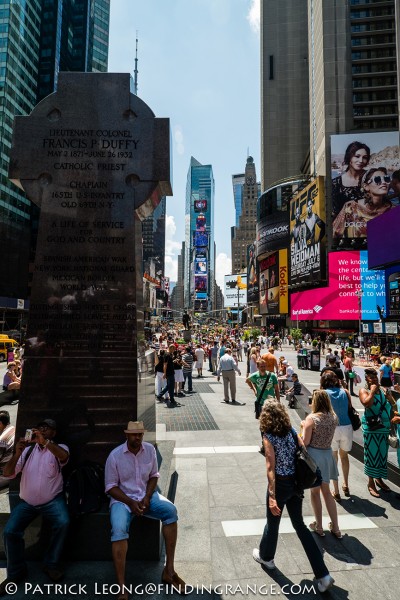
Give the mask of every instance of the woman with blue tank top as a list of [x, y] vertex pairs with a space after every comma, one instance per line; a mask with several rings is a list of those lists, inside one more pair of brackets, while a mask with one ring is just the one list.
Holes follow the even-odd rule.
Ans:
[[259, 547], [253, 550], [253, 559], [270, 570], [275, 569], [275, 564], [274, 560], [277, 547], [280, 522], [285, 505], [293, 527], [305, 551], [317, 581], [318, 590], [323, 593], [332, 586], [334, 581], [329, 572], [322, 555], [311, 533], [304, 522], [302, 513], [303, 493], [297, 489], [295, 478], [295, 456], [298, 444], [303, 446], [303, 442], [292, 427], [287, 410], [282, 404], [274, 400], [265, 400], [260, 417], [260, 429], [263, 435], [267, 473], [268, 486], [266, 503], [267, 507], [267, 521]]
[[[349, 482], [348, 484], [350, 466], [348, 454], [351, 451], [353, 438], [353, 428], [348, 413], [349, 405], [351, 405], [351, 398], [349, 392], [340, 386], [339, 380], [334, 372], [329, 370], [324, 372], [321, 378], [321, 388], [326, 391], [329, 396], [331, 403], [333, 409], [338, 418], [338, 424], [335, 430], [331, 446], [336, 462], [338, 462], [338, 457], [340, 456], [343, 478], [342, 490], [346, 497], [350, 497]], [[337, 502], [341, 502], [341, 496], [339, 490], [338, 480], [332, 480], [334, 489], [331, 494]]]

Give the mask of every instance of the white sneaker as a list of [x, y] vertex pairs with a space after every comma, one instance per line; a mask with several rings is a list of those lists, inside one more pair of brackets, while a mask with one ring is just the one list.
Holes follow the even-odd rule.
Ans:
[[259, 549], [255, 548], [254, 550], [253, 548], [253, 559], [260, 564], [264, 565], [267, 569], [271, 570], [276, 568], [274, 561], [275, 560], [265, 561], [260, 557], [259, 553]]
[[319, 592], [323, 593], [333, 586], [334, 582], [334, 580], [329, 574], [317, 580], [317, 585]]

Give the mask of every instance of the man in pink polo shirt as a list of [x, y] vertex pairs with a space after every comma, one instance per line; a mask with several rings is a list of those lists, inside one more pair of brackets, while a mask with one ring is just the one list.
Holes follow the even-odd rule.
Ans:
[[110, 508], [112, 553], [117, 579], [120, 590], [118, 600], [128, 600], [128, 595], [125, 590], [125, 572], [130, 524], [134, 517], [147, 517], [161, 520], [163, 525], [162, 529], [165, 541], [166, 557], [166, 564], [162, 574], [162, 582], [176, 587], [181, 593], [185, 593], [185, 583], [176, 573], [174, 569], [174, 559], [177, 536], [177, 513], [175, 505], [156, 491], [159, 476], [156, 452], [153, 445], [143, 441], [144, 431], [144, 425], [142, 421], [130, 421], [125, 432], [127, 441], [113, 450], [107, 460], [105, 470], [105, 491], [111, 497]]
[[17, 583], [25, 579], [27, 575], [27, 570], [24, 554], [23, 534], [28, 525], [38, 516], [42, 515], [51, 524], [51, 537], [44, 561], [44, 571], [52, 581], [61, 581], [63, 574], [58, 565], [68, 528], [69, 522], [69, 516], [63, 493], [63, 481], [61, 469], [68, 461], [69, 455], [68, 447], [54, 442], [56, 434], [56, 422], [51, 419], [44, 419], [32, 431], [33, 446], [22, 437], [17, 444], [15, 454], [4, 467], [3, 474], [7, 477], [12, 478], [22, 472], [20, 486], [20, 501], [11, 512], [10, 517], [4, 529], [4, 544], [7, 560], [7, 579], [0, 584], [0, 596], [7, 595], [7, 583]]

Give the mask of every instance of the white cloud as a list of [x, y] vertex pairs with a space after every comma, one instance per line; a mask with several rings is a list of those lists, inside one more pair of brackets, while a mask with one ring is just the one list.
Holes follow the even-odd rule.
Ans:
[[171, 256], [166, 255], [165, 258], [165, 276], [170, 278], [171, 281], [176, 282], [177, 280], [177, 270], [178, 266], [177, 259], [175, 259]]
[[251, 4], [247, 18], [253, 31], [257, 33], [260, 31], [260, 0], [251, 0]]
[[176, 150], [179, 155], [183, 155], [185, 151], [184, 144], [184, 138], [182, 128], [180, 125], [176, 125], [174, 129], [175, 129], [174, 134], [174, 138], [176, 146]]
[[228, 257], [226, 253], [219, 253], [216, 258], [216, 279], [217, 283], [224, 292], [224, 276], [231, 274], [232, 265], [232, 261], [230, 257]]
[[181, 247], [181, 243], [174, 240], [173, 239], [176, 233], [176, 226], [174, 217], [170, 215], [166, 215], [166, 225], [165, 223], [166, 228], [165, 235], [165, 248], [166, 256], [175, 256], [180, 251]]

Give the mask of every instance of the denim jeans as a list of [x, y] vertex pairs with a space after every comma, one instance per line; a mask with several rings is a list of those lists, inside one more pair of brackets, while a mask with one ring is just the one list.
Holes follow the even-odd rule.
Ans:
[[56, 567], [59, 562], [65, 539], [67, 534], [69, 523], [69, 516], [65, 500], [61, 493], [45, 505], [33, 506], [22, 500], [11, 512], [10, 517], [5, 527], [3, 535], [5, 551], [7, 559], [7, 574], [10, 578], [18, 576], [26, 569], [26, 565], [24, 555], [24, 541], [23, 537], [25, 530], [28, 526], [37, 516], [42, 515], [51, 525], [51, 538], [44, 559], [44, 563], [47, 567], [52, 568]]
[[[136, 517], [123, 502], [116, 502], [111, 505], [110, 511], [111, 531], [111, 542], [123, 540], [129, 538], [129, 531], [132, 519]], [[175, 505], [166, 498], [157, 492], [154, 492], [150, 500], [149, 510], [144, 515], [144, 517], [160, 520], [164, 526], [178, 521], [177, 511]]]
[[187, 372], [183, 371], [184, 379], [184, 390], [187, 382], [189, 392], [193, 391], [193, 385], [192, 380], [193, 382], [192, 376], [192, 372]]
[[170, 402], [174, 402], [174, 396], [175, 378], [174, 374], [170, 374], [172, 375], [167, 375], [166, 379], [166, 383], [165, 387], [161, 390], [160, 395], [161, 396], [163, 396], [167, 391], [169, 395], [169, 400]]
[[[305, 524], [303, 520], [302, 511], [302, 505], [303, 499], [298, 494], [295, 489], [294, 479], [283, 480], [276, 478], [276, 488], [275, 490], [277, 503], [282, 512], [286, 505], [291, 522], [302, 545], [305, 551], [316, 578], [321, 578], [328, 574], [329, 572], [324, 562], [323, 557], [315, 541], [311, 532]], [[279, 528], [281, 516], [274, 516], [269, 508], [268, 497], [267, 493], [267, 521], [259, 548], [260, 556], [263, 560], [268, 561], [272, 560], [275, 556], [278, 539]]]

